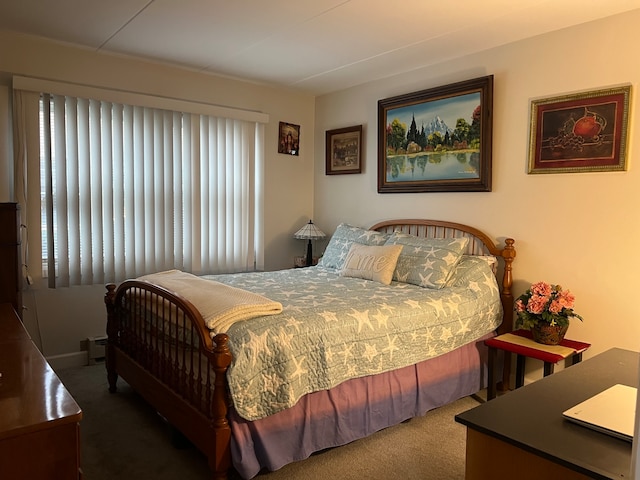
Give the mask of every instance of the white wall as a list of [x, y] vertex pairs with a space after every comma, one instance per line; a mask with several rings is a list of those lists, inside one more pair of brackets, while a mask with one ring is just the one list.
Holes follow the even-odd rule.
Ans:
[[[8, 107], [11, 75], [20, 75], [144, 93], [260, 111], [271, 115], [266, 127], [265, 188], [265, 268], [269, 270], [292, 267], [294, 258], [302, 249], [300, 241], [293, 239], [293, 233], [309, 220], [313, 210], [314, 97], [307, 95], [161, 65], [118, 56], [101, 54], [31, 37], [0, 32], [0, 153], [0, 201], [12, 201], [12, 177]], [[79, 352], [80, 341], [88, 336], [105, 334], [105, 311], [102, 299], [104, 286], [50, 289], [35, 284], [25, 292], [25, 321], [36, 342], [41, 336], [43, 353], [48, 357]], [[277, 154], [279, 121], [301, 125], [299, 156]]]
[[[538, 37], [349, 89], [317, 98], [315, 124], [315, 221], [328, 233], [344, 220], [364, 227], [388, 218], [435, 218], [470, 224], [499, 239], [516, 238], [517, 257], [514, 263], [515, 293], [519, 294], [532, 282], [542, 280], [568, 287], [576, 296], [576, 311], [585, 317], [585, 322], [573, 321], [568, 337], [593, 343], [585, 358], [614, 346], [640, 351], [640, 308], [637, 299], [637, 272], [640, 262], [635, 251], [640, 243], [640, 170], [638, 163], [639, 142], [637, 89], [640, 78], [640, 63], [630, 56], [640, 18], [640, 9], [629, 13]], [[493, 192], [377, 194], [377, 100], [482, 76], [494, 74], [493, 147]], [[529, 108], [532, 99], [616, 85], [632, 83], [631, 120], [629, 143], [629, 168], [627, 172], [530, 175], [526, 173], [529, 135]], [[364, 124], [364, 172], [359, 175], [325, 176], [323, 137], [326, 130]]]

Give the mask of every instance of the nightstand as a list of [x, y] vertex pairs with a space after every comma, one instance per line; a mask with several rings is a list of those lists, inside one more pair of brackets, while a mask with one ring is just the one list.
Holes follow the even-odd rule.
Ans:
[[486, 340], [485, 345], [489, 346], [487, 401], [496, 397], [496, 384], [494, 374], [496, 353], [498, 349], [517, 355], [516, 376], [516, 389], [524, 385], [525, 358], [533, 358], [544, 362], [544, 377], [554, 373], [554, 365], [562, 360], [570, 358], [572, 366], [582, 361], [582, 353], [592, 346], [588, 343], [565, 339], [558, 345], [546, 345], [535, 342], [531, 336], [531, 332], [524, 330], [517, 330], [510, 333], [505, 334]]
[[[306, 262], [306, 257], [304, 256], [298, 256], [294, 257], [294, 268], [302, 268], [307, 267]], [[313, 257], [312, 260], [312, 266], [318, 265], [317, 264], [319, 260], [319, 257]]]

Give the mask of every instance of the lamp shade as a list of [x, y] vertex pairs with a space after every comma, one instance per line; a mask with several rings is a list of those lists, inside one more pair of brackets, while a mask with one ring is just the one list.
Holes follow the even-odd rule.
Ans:
[[317, 239], [325, 237], [325, 233], [315, 226], [311, 220], [306, 224], [293, 235], [297, 239]]

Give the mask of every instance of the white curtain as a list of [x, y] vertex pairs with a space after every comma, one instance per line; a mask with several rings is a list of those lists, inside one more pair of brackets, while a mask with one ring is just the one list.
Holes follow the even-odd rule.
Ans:
[[[39, 94], [34, 92], [22, 91], [14, 91], [12, 116], [13, 120], [14, 168], [14, 190], [17, 202], [21, 205], [21, 222], [23, 227], [30, 224], [36, 225], [32, 233], [28, 228], [23, 229], [21, 246], [24, 263], [22, 273], [25, 278], [29, 279], [33, 276], [29, 269], [29, 265], [33, 262], [39, 267], [42, 263], [40, 248], [32, 248], [39, 238], [40, 222], [40, 201], [39, 194], [40, 190], [39, 167], [39, 130], [38, 126]], [[34, 209], [29, 208], [29, 195], [34, 197]]]
[[28, 195], [29, 203], [41, 202], [42, 220], [41, 246], [43, 271], [51, 286], [85, 285], [117, 281], [153, 272], [175, 268], [199, 274], [246, 271], [263, 268], [263, 217], [262, 200], [264, 127], [260, 122], [169, 110], [65, 95], [42, 94], [40, 106], [40, 193]]

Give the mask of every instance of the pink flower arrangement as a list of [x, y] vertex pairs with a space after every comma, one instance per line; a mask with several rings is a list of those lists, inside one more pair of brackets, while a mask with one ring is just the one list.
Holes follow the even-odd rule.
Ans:
[[560, 285], [554, 285], [544, 282], [538, 282], [531, 285], [531, 287], [516, 300], [514, 308], [517, 316], [516, 323], [516, 327], [526, 329], [530, 329], [539, 324], [543, 324], [563, 326], [568, 326], [570, 317], [574, 317], [583, 320], [581, 316], [573, 311], [574, 303], [575, 299], [574, 295], [567, 290], [563, 290]]

